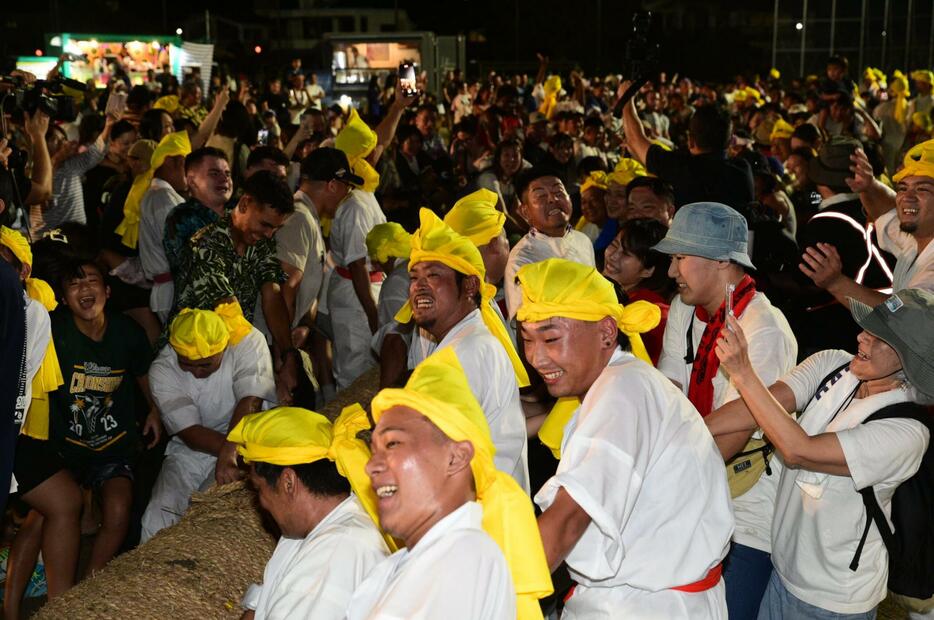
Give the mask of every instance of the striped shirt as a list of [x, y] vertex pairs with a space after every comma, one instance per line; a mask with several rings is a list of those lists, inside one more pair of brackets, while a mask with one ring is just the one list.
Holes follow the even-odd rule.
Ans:
[[53, 172], [52, 187], [52, 195], [50, 199], [50, 208], [43, 213], [44, 224], [38, 234], [70, 222], [86, 223], [86, 216], [83, 192], [82, 177], [91, 169], [98, 165], [105, 157], [104, 143], [99, 140], [90, 145], [87, 151], [75, 155], [59, 164]]

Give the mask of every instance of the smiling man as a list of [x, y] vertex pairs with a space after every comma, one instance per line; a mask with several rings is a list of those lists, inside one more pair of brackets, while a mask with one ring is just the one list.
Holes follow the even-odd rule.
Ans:
[[523, 302], [518, 314], [528, 360], [543, 378], [552, 397], [576, 398], [581, 402], [564, 427], [557, 472], [534, 497], [543, 513], [537, 518], [549, 566], [553, 571], [564, 561], [577, 585], [565, 602], [565, 616], [576, 618], [726, 618], [720, 563], [726, 553], [733, 523], [723, 465], [712, 438], [686, 398], [654, 368], [628, 351], [632, 348], [645, 355], [638, 335], [658, 323], [659, 308], [645, 301], [624, 307], [618, 303], [613, 286], [594, 269], [565, 260], [551, 259], [521, 268], [519, 273]]
[[247, 414], [261, 410], [264, 401], [275, 402], [275, 387], [271, 357], [263, 335], [243, 320], [234, 304], [223, 304], [217, 311], [184, 309], [171, 324], [168, 348], [164, 347], [149, 369], [150, 386], [165, 429], [173, 436], [166, 449], [166, 456], [142, 520], [142, 542], [146, 541], [158, 531], [177, 522], [187, 508], [191, 494], [216, 482], [223, 484], [239, 478], [234, 444], [225, 440], [227, 433]]
[[558, 172], [543, 166], [533, 168], [519, 175], [516, 188], [520, 201], [519, 212], [529, 225], [531, 229], [511, 250], [505, 271], [504, 286], [509, 319], [514, 318], [521, 302], [521, 294], [515, 281], [516, 274], [523, 265], [539, 262], [549, 258], [563, 258], [591, 266], [596, 265], [593, 245], [587, 236], [571, 228], [570, 223], [572, 208], [570, 198]]
[[[243, 619], [312, 618], [316, 620], [341, 620], [354, 590], [371, 570], [390, 553], [369, 509], [375, 500], [362, 467], [369, 455], [365, 444], [356, 436], [359, 431], [370, 427], [366, 414], [359, 406], [346, 408], [333, 424], [322, 415], [306, 409], [282, 407], [246, 416], [235, 426], [228, 437], [250, 467], [250, 480], [261, 508], [271, 516], [281, 531], [281, 537], [264, 571], [264, 583], [248, 588], [242, 603], [246, 610]], [[373, 499], [361, 499], [360, 492]]]
[[376, 567], [354, 594], [347, 613], [348, 620], [376, 618], [438, 619], [517, 618], [524, 620], [542, 617], [537, 600], [551, 593], [552, 588], [530, 500], [512, 478], [494, 468], [492, 456], [495, 450], [483, 412], [472, 395], [455, 352], [450, 347], [436, 353], [419, 366], [403, 389], [384, 389], [372, 400], [372, 414], [376, 424], [371, 440], [372, 456], [365, 468], [378, 498], [379, 521], [385, 531], [401, 541], [405, 546]]
[[[703, 417], [739, 395], [728, 373], [721, 368], [714, 349], [728, 314], [737, 317], [750, 343], [750, 359], [757, 372], [774, 382], [794, 368], [797, 357], [797, 342], [785, 317], [755, 286], [755, 282], [745, 271], [754, 267], [747, 253], [748, 228], [745, 219], [733, 209], [720, 203], [692, 203], [683, 207], [676, 213], [666, 237], [653, 249], [672, 256], [669, 274], [677, 283], [678, 294], [670, 305], [658, 369], [681, 389]], [[726, 594], [730, 617], [748, 617], [755, 614], [771, 573], [771, 522], [778, 475], [764, 474], [747, 490], [734, 498], [733, 506], [737, 524], [731, 553], [725, 564]], [[754, 436], [751, 431], [733, 436], [737, 453]], [[732, 287], [732, 297], [727, 298], [728, 287]]]
[[530, 488], [528, 471], [525, 421], [519, 397], [519, 387], [528, 385], [528, 377], [502, 321], [490, 304], [497, 288], [485, 281], [485, 268], [479, 251], [469, 239], [457, 234], [428, 209], [421, 209], [421, 227], [412, 237], [412, 249], [409, 259], [409, 300], [396, 316], [398, 322], [407, 323], [414, 318], [422, 337], [413, 339], [409, 352], [409, 367], [414, 368], [435, 351], [451, 347], [457, 352], [473, 396], [477, 399], [486, 418], [496, 450], [494, 461], [498, 469], [510, 475], [528, 492]]

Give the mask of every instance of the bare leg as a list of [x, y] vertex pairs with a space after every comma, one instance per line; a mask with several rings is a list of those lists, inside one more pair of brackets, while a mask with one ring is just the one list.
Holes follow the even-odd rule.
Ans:
[[93, 545], [88, 569], [90, 573], [100, 570], [113, 558], [125, 539], [129, 522], [129, 514], [132, 502], [132, 481], [124, 477], [118, 477], [106, 481], [101, 488], [102, 524]]
[[37, 510], [30, 510], [22, 526], [16, 534], [11, 547], [7, 565], [7, 575], [5, 585], [3, 616], [5, 620], [18, 620], [20, 616], [20, 606], [25, 589], [36, 565], [42, 541], [43, 517]]

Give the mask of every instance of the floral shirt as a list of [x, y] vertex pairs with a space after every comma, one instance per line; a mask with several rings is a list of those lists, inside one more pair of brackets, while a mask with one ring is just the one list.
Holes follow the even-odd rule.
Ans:
[[276, 254], [276, 245], [274, 239], [264, 239], [253, 246], [248, 246], [242, 256], [237, 253], [230, 232], [230, 218], [228, 216], [202, 228], [192, 237], [189, 244], [190, 266], [176, 275], [176, 313], [184, 308], [213, 309], [221, 300], [234, 297], [239, 301], [245, 318], [252, 323], [257, 300], [263, 285], [268, 282], [279, 284], [284, 282], [286, 278]]
[[174, 207], [166, 218], [163, 239], [163, 245], [170, 269], [174, 278], [178, 278], [180, 272], [189, 271], [186, 267], [189, 258], [189, 242], [198, 231], [208, 225], [221, 219], [216, 212], [192, 198]]

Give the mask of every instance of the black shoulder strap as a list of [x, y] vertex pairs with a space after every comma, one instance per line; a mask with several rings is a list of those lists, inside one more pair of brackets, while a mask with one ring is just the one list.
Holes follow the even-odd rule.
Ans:
[[[857, 571], [860, 557], [872, 523], [875, 522], [887, 550], [891, 553], [894, 548], [895, 538], [893, 533], [874, 493], [874, 488], [870, 486], [859, 490], [867, 515], [866, 523], [863, 532], [852, 561], [849, 566], [851, 571]], [[924, 407], [915, 403], [905, 402], [887, 406], [873, 413], [864, 420], [864, 424], [873, 421], [895, 418], [903, 418], [914, 419], [931, 428], [930, 416]]]
[[824, 377], [815, 391], [805, 406], [798, 413], [799, 421], [801, 417], [807, 409], [817, 397], [828, 389], [834, 380], [843, 370], [849, 366], [850, 361], [848, 361], [833, 370]]

